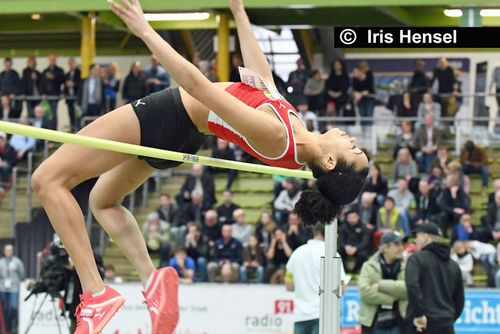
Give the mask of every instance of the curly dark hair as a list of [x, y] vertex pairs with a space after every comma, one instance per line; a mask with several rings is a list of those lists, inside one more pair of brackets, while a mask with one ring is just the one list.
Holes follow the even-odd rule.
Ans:
[[368, 173], [368, 168], [363, 168], [357, 171], [354, 164], [348, 164], [345, 159], [338, 159], [337, 163], [334, 169], [330, 171], [325, 171], [317, 165], [313, 164], [308, 165], [317, 181], [316, 185], [319, 191], [304, 191], [301, 196], [295, 207], [295, 211], [302, 219], [305, 225], [313, 225], [319, 222], [325, 224], [329, 223], [341, 212], [341, 207], [350, 203], [358, 196], [364, 186], [366, 177]]

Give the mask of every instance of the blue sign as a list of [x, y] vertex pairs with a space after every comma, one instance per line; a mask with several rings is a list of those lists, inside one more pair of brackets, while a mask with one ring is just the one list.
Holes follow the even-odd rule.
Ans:
[[[474, 289], [465, 289], [465, 303], [463, 311], [460, 317], [455, 324], [455, 330], [456, 334], [463, 334], [481, 331], [485, 333], [500, 333], [500, 290]], [[348, 288], [342, 302], [342, 327], [353, 327], [358, 325], [360, 304], [359, 288]]]

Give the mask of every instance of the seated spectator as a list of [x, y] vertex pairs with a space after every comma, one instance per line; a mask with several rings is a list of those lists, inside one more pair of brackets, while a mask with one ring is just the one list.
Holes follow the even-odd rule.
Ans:
[[16, 119], [18, 118], [21, 112], [21, 110], [16, 109], [14, 105], [12, 103], [11, 98], [7, 95], [3, 94], [1, 97], [0, 104], [0, 115], [2, 120]]
[[488, 206], [487, 214], [481, 217], [482, 226], [485, 231], [489, 234], [489, 238], [485, 241], [500, 241], [500, 190], [496, 190], [493, 203], [490, 203]]
[[9, 184], [10, 177], [12, 173], [12, 169], [16, 164], [17, 157], [17, 153], [13, 147], [7, 142], [7, 134], [0, 132], [0, 175], [2, 184], [0, 186], [0, 193], [4, 192], [3, 186], [4, 187]]
[[221, 238], [221, 226], [217, 220], [217, 214], [215, 210], [210, 210], [206, 212], [203, 225], [202, 226], [202, 233], [208, 240], [210, 248], [213, 248], [217, 239]]
[[168, 260], [170, 256], [170, 228], [169, 224], [164, 221], [160, 220], [157, 212], [150, 212], [147, 217], [147, 221], [143, 224], [142, 231], [144, 239], [145, 239], [148, 251], [151, 254], [158, 254], [160, 257], [159, 266], [162, 267], [168, 265]]
[[354, 209], [359, 213], [361, 222], [366, 226], [368, 230], [374, 232], [376, 227], [377, 219], [378, 206], [374, 204], [373, 197], [373, 193], [369, 193], [365, 192], [366, 193], [362, 193], [360, 202]]
[[496, 192], [500, 190], [500, 179], [495, 179], [493, 182], [493, 190], [488, 196], [488, 205], [495, 202], [495, 200]]
[[400, 150], [404, 148], [408, 149], [412, 157], [414, 158], [417, 151], [417, 145], [413, 128], [412, 121], [401, 121], [401, 129], [402, 133], [396, 136], [394, 140], [393, 149], [393, 158], [396, 159]]
[[375, 195], [375, 204], [379, 206], [383, 205], [384, 199], [388, 192], [388, 186], [386, 177], [381, 173], [380, 166], [376, 163], [371, 163], [369, 170], [369, 174], [366, 180], [365, 186], [362, 193], [370, 193]]
[[465, 286], [472, 287], [474, 283], [472, 275], [473, 265], [473, 258], [471, 254], [466, 250], [465, 243], [459, 240], [455, 241], [451, 250], [451, 259], [455, 261], [459, 266], [461, 270], [462, 276], [463, 281]]
[[468, 140], [465, 144], [460, 154], [460, 162], [462, 165], [462, 172], [467, 175], [476, 174], [482, 175], [481, 176], [483, 192], [487, 191], [489, 175], [488, 168], [488, 158], [486, 150], [483, 148], [475, 145], [473, 141]]
[[[460, 216], [459, 224], [453, 229], [451, 236], [450, 243], [452, 246], [456, 240], [461, 241], [472, 240], [485, 241], [489, 235], [489, 233], [486, 233], [478, 226], [472, 223], [472, 218], [470, 212], [466, 212]], [[485, 234], [487, 235], [485, 239]]]
[[298, 104], [297, 107], [298, 114], [300, 118], [305, 125], [309, 121], [313, 122], [312, 123], [312, 129], [309, 131], [319, 131], [319, 128], [317, 119], [317, 115], [312, 111], [310, 111], [309, 106], [306, 100], [305, 99], [301, 99]]
[[[339, 234], [339, 250], [346, 272], [354, 273], [358, 271], [367, 259], [372, 250], [372, 241], [371, 232], [361, 223], [359, 213], [352, 209], [346, 212], [346, 221], [340, 225]], [[349, 269], [348, 261], [349, 257], [355, 259], [355, 263], [353, 267]]]
[[430, 174], [427, 180], [428, 183], [431, 189], [432, 189], [438, 193], [440, 193], [443, 188], [444, 188], [445, 184], [446, 176], [441, 166], [437, 165], [431, 168]]
[[270, 244], [266, 254], [267, 264], [265, 271], [265, 282], [273, 284], [284, 284], [285, 280], [285, 267], [288, 260], [293, 251], [289, 244], [288, 245], [286, 234], [280, 227], [276, 227], [273, 232]]
[[322, 77], [321, 71], [317, 70], [313, 70], [311, 77], [307, 81], [305, 85], [303, 93], [307, 98], [307, 102], [311, 111], [318, 111], [322, 107], [323, 103], [323, 93], [325, 89], [325, 81]]
[[447, 178], [447, 186], [443, 190], [438, 200], [438, 204], [441, 210], [443, 211], [439, 218], [439, 224], [443, 234], [443, 237], [448, 238], [448, 229], [454, 229], [458, 223], [460, 216], [470, 209], [470, 199], [458, 184], [458, 179], [449, 175]]
[[216, 240], [213, 258], [214, 262], [209, 262], [207, 268], [209, 282], [213, 282], [220, 281], [228, 283], [231, 282], [238, 282], [239, 268], [243, 261], [243, 248], [241, 243], [236, 239], [232, 237], [232, 226], [227, 224], [222, 226], [222, 237]]
[[249, 239], [248, 245], [244, 248], [243, 263], [240, 269], [240, 279], [242, 283], [247, 283], [252, 282], [259, 283], [263, 283], [264, 279], [264, 267], [265, 259], [264, 254], [260, 246], [259, 247], [259, 242], [256, 236], [252, 235]]
[[176, 204], [172, 202], [170, 194], [166, 193], [161, 193], [159, 199], [159, 205], [156, 210], [161, 220], [165, 221], [172, 225], [178, 225], [178, 209]]
[[415, 215], [413, 219], [415, 225], [419, 225], [431, 222], [436, 224], [438, 220], [438, 216], [441, 211], [438, 205], [437, 200], [439, 194], [436, 190], [432, 189], [427, 181], [421, 180], [419, 183], [419, 192], [415, 199], [416, 206]]
[[379, 209], [377, 217], [377, 231], [375, 237], [376, 242], [375, 247], [378, 247], [378, 241], [382, 235], [386, 232], [390, 230], [396, 230], [401, 233], [404, 233], [403, 224], [400, 211], [399, 209], [395, 207], [395, 201], [391, 196], [387, 196], [384, 201], [384, 206]]
[[168, 265], [176, 270], [179, 278], [179, 282], [186, 284], [193, 283], [195, 270], [196, 270], [195, 262], [192, 258], [188, 256], [185, 248], [180, 247], [175, 250], [174, 257], [171, 258]]
[[[470, 193], [471, 181], [469, 176], [464, 174], [462, 171], [461, 165], [458, 161], [454, 160], [449, 163], [448, 166], [446, 176], [447, 174], [447, 178], [451, 178], [451, 179], [456, 181], [457, 183], [468, 196]], [[448, 182], [447, 179], [446, 182]]]
[[123, 279], [119, 276], [117, 276], [115, 268], [112, 264], [110, 264], [104, 266], [104, 283], [109, 284], [119, 284], [123, 283]]
[[260, 244], [263, 249], [267, 249], [270, 244], [272, 237], [273, 232], [277, 226], [277, 225], [273, 219], [271, 213], [264, 209], [261, 213], [260, 217], [256, 224], [255, 230], [255, 234]]
[[195, 261], [196, 265], [196, 273], [202, 283], [207, 281], [207, 261], [209, 253], [209, 240], [207, 236], [203, 235], [202, 236], [201, 225], [193, 223], [189, 225], [188, 229], [188, 233], [186, 234], [184, 246], [186, 250], [186, 254]]
[[410, 92], [406, 91], [407, 92], [404, 92], [401, 98], [400, 103], [398, 103], [396, 111], [396, 116], [399, 117], [416, 117], [417, 115], [417, 109], [415, 105], [414, 101], [412, 101], [412, 96]]
[[452, 160], [449, 155], [448, 150], [446, 146], [441, 144], [442, 145], [439, 145], [437, 149], [436, 158], [432, 161], [431, 165], [431, 169], [437, 166], [441, 167], [442, 171], [443, 170], [444, 174], [447, 174], [449, 172], [448, 169], [448, 164], [453, 161]]
[[390, 191], [388, 195], [394, 199], [395, 205], [399, 210], [401, 215], [401, 222], [404, 234], [408, 236], [410, 232], [409, 225], [409, 212], [410, 208], [414, 202], [414, 198], [413, 194], [409, 191], [408, 186], [408, 181], [404, 178], [400, 178], [398, 182], [398, 188]]
[[275, 220], [279, 226], [283, 226], [288, 219], [288, 215], [294, 210], [296, 204], [300, 197], [301, 193], [298, 182], [294, 179], [287, 179], [285, 182], [285, 189], [280, 192], [279, 196], [275, 199], [274, 203], [275, 215]]
[[309, 238], [308, 232], [304, 227], [300, 218], [295, 212], [290, 213], [288, 218], [288, 222], [283, 228], [287, 236], [287, 241], [290, 246], [293, 250], [297, 249], [300, 246], [306, 243]]
[[393, 182], [396, 183], [399, 179], [403, 178], [410, 182], [418, 178], [418, 171], [417, 166], [415, 162], [412, 158], [408, 149], [402, 148], [398, 154], [398, 158], [393, 167]]
[[475, 240], [466, 240], [465, 244], [467, 251], [471, 253], [471, 254], [475, 260], [480, 261], [487, 275], [487, 286], [491, 288], [495, 288], [495, 281], [496, 259], [497, 256], [495, 247], [493, 245]]
[[234, 224], [235, 221], [234, 221], [233, 217], [234, 211], [240, 208], [240, 206], [236, 204], [233, 203], [233, 200], [231, 191], [227, 190], [226, 189], [223, 193], [223, 204], [218, 207], [217, 208], [218, 219], [220, 224]]
[[419, 147], [419, 151], [417, 153], [417, 159], [420, 163], [420, 171], [427, 173], [428, 172], [433, 161], [436, 157], [437, 147], [442, 144], [442, 134], [440, 129], [435, 126], [433, 117], [430, 113], [424, 116], [424, 125], [419, 129], [417, 139], [417, 146]]
[[232, 233], [233, 237], [242, 243], [243, 247], [247, 247], [250, 236], [253, 234], [253, 227], [246, 223], [246, 212], [242, 209], [236, 209], [233, 214], [233, 220], [236, 222], [232, 225]]
[[34, 116], [35, 118], [32, 125], [38, 128], [48, 129], [52, 129], [52, 124], [50, 118], [45, 115], [45, 111], [41, 105], [37, 105], [34, 109]]
[[203, 200], [202, 194], [198, 190], [194, 190], [190, 195], [191, 201], [184, 204], [181, 214], [180, 219], [179, 226], [185, 226], [189, 222], [201, 223], [206, 212], [204, 209]]
[[213, 175], [209, 171], [205, 170], [202, 165], [197, 164], [193, 164], [192, 173], [187, 176], [180, 190], [180, 192], [176, 197], [177, 203], [182, 210], [191, 200], [191, 194], [195, 189], [202, 197], [202, 208], [203, 212], [212, 208], [216, 202], [215, 191], [215, 185]]
[[[13, 134], [10, 139], [9, 143], [12, 147], [17, 153], [17, 160], [19, 161], [23, 160], [27, 158], [27, 154], [35, 149], [36, 142], [34, 138], [22, 135]], [[19, 124], [25, 125], [29, 125], [28, 119], [24, 116], [19, 118]]]
[[[232, 161], [236, 161], [236, 157], [235, 150], [229, 146], [229, 142], [219, 138], [217, 140], [217, 148], [213, 150], [212, 155], [213, 158], [228, 160]], [[238, 175], [238, 171], [231, 169], [218, 168], [214, 167], [210, 167], [210, 170], [213, 174], [226, 173], [228, 177], [226, 185], [224, 190], [231, 190], [232, 185], [234, 181]]]
[[[417, 115], [418, 119], [423, 120], [425, 115], [429, 114], [432, 115], [436, 126], [438, 127], [440, 126], [441, 110], [441, 105], [433, 101], [432, 93], [425, 93], [423, 96], [423, 101], [419, 104], [418, 109]], [[418, 121], [416, 125], [417, 128], [419, 128], [423, 125]]]

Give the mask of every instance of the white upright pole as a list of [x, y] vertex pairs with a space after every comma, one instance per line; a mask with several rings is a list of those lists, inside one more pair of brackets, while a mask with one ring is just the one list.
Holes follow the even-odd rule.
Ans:
[[321, 259], [321, 265], [320, 300], [320, 334], [340, 334], [341, 320], [340, 316], [341, 310], [341, 301], [342, 293], [340, 277], [341, 265], [341, 257], [336, 257], [337, 249], [337, 218], [325, 226], [325, 257]]

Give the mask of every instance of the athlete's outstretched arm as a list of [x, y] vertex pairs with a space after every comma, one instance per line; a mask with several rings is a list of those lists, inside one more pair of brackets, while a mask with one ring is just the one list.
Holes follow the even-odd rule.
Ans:
[[265, 113], [258, 113], [253, 109], [223, 90], [213, 84], [192, 64], [179, 54], [164, 40], [158, 35], [145, 19], [143, 11], [138, 0], [123, 0], [119, 3], [115, 0], [108, 0], [114, 13], [124, 21], [132, 33], [141, 38], [144, 42], [179, 85], [186, 90], [189, 94], [215, 112], [239, 132], [252, 139], [257, 138], [261, 140], [270, 139], [270, 134], [277, 131], [277, 126], [281, 127], [274, 117]]
[[272, 84], [276, 89], [270, 66], [255, 37], [253, 33], [251, 25], [243, 4], [243, 0], [230, 0], [230, 8], [236, 22], [237, 30], [240, 42], [241, 51], [245, 67], [254, 71], [261, 76], [268, 82]]

